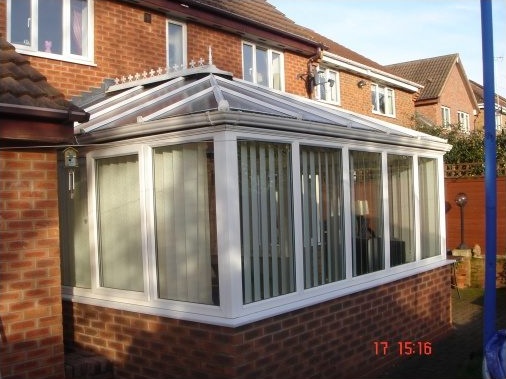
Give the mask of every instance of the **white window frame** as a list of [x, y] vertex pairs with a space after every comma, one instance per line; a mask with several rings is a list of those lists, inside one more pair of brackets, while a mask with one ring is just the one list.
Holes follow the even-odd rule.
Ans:
[[[372, 288], [437, 268], [447, 264], [444, 248], [446, 241], [445, 230], [440, 231], [441, 254], [421, 260], [420, 246], [419, 203], [415, 200], [416, 260], [392, 267], [388, 258], [390, 253], [388, 211], [384, 212], [384, 239], [385, 269], [353, 277], [352, 260], [352, 209], [349, 185], [354, 176], [349, 169], [349, 152], [358, 150], [381, 153], [383, 169], [382, 185], [384, 190], [383, 208], [388, 209], [388, 178], [386, 167], [387, 154], [402, 154], [413, 158], [413, 197], [419, 199], [418, 166], [417, 162], [420, 155], [437, 159], [438, 165], [439, 183], [443, 183], [443, 153], [427, 153], [420, 149], [312, 135], [302, 135], [290, 132], [276, 132], [266, 133], [247, 127], [228, 125], [214, 130], [173, 132], [170, 136], [142, 137], [133, 144], [129, 141], [124, 141], [121, 146], [90, 151], [87, 155], [89, 214], [90, 226], [90, 256], [92, 260], [92, 288], [63, 287], [64, 299], [105, 307], [112, 307], [129, 311], [232, 327], [243, 325], [290, 311]], [[147, 232], [154, 229], [152, 151], [154, 147], [213, 140], [215, 165], [216, 210], [220, 305], [198, 304], [157, 298], [157, 283], [154, 233]], [[295, 291], [290, 293], [243, 305], [241, 259], [240, 197], [237, 140], [249, 140], [291, 144], [291, 152], [294, 246], [295, 262]], [[141, 294], [99, 287], [96, 212], [95, 159], [138, 153], [139, 159], [143, 246], [143, 254], [145, 291]], [[339, 281], [305, 289], [304, 282], [300, 161], [300, 145], [333, 148], [342, 150], [343, 208], [345, 239], [345, 278]], [[444, 225], [444, 207], [440, 206], [440, 223]], [[439, 198], [444, 199], [444, 186], [439, 186]]]
[[466, 133], [469, 133], [470, 131], [470, 117], [468, 113], [460, 111], [457, 112], [457, 113], [460, 126], [462, 131]]
[[449, 128], [451, 124], [451, 110], [450, 108], [445, 106], [441, 106], [442, 124], [443, 127], [445, 128]]
[[[37, 17], [39, 4], [45, 0], [31, 0], [31, 12], [34, 18], [30, 20], [31, 26], [31, 38], [32, 46], [28, 46], [20, 44], [13, 44], [18, 52], [22, 54], [75, 63], [89, 65], [94, 65], [94, 0], [87, 0], [88, 4], [88, 10], [86, 30], [86, 36], [82, 36], [87, 45], [86, 54], [81, 55], [71, 54], [70, 49], [70, 34], [64, 30], [62, 36], [62, 54], [52, 53], [48, 53], [38, 50], [38, 22]], [[70, 27], [71, 23], [69, 18], [70, 12], [70, 0], [63, 0], [63, 15], [62, 26]], [[12, 7], [11, 3], [17, 0], [7, 0], [7, 39], [11, 42], [11, 23], [12, 19], [11, 15]]]
[[280, 81], [281, 91], [285, 91], [285, 85], [284, 60], [284, 56], [283, 52], [276, 50], [271, 49], [265, 46], [260, 46], [251, 42], [243, 41], [241, 45], [242, 67], [243, 79], [246, 80], [244, 75], [245, 71], [244, 58], [244, 45], [248, 45], [252, 48], [253, 66], [253, 83], [257, 84], [257, 72], [256, 68], [257, 64], [256, 57], [256, 49], [259, 48], [267, 52], [268, 66], [267, 64], [268, 74], [268, 87], [273, 89], [272, 70], [272, 54], [274, 53], [280, 55]]
[[[372, 103], [372, 113], [388, 117], [396, 118], [396, 104], [395, 93], [394, 89], [377, 83], [371, 83], [371, 91], [373, 93], [375, 94], [374, 103]], [[392, 102], [392, 108], [391, 113], [387, 113], [386, 100], [385, 103], [385, 112], [381, 111], [379, 95], [381, 91], [385, 99], [387, 98], [387, 94], [391, 96]], [[372, 90], [374, 88], [375, 88], [374, 93]]]
[[[180, 70], [187, 67], [188, 63], [187, 58], [187, 28], [186, 24], [181, 22], [170, 19], [168, 19], [166, 23], [166, 64], [169, 71], [175, 71]], [[170, 42], [169, 26], [170, 24], [179, 25], [182, 29], [182, 63], [183, 67], [179, 67], [176, 69], [173, 67], [169, 67], [169, 40]]]
[[[316, 99], [328, 102], [337, 105], [341, 105], [340, 86], [340, 80], [339, 71], [328, 68], [321, 67], [318, 71], [318, 73], [322, 72], [321, 77], [320, 75], [315, 79], [317, 84], [316, 87]], [[321, 85], [325, 85], [325, 98], [322, 98], [321, 93]], [[331, 92], [334, 92], [335, 90], [336, 99], [334, 100], [331, 99]], [[329, 79], [332, 79], [334, 82], [332, 87], [330, 86]], [[333, 74], [335, 79], [328, 77]], [[320, 84], [322, 80], [325, 81], [324, 84]]]

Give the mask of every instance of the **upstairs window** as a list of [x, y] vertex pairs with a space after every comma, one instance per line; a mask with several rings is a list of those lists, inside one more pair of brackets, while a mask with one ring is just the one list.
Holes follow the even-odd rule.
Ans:
[[464, 112], [459, 111], [458, 114], [458, 118], [460, 126], [462, 131], [468, 133], [470, 130], [470, 121], [469, 114]]
[[448, 127], [451, 125], [450, 108], [443, 106], [441, 107], [442, 117], [442, 123], [443, 127]]
[[373, 113], [394, 117], [395, 115], [395, 103], [394, 90], [377, 84], [371, 84], [371, 93], [372, 107]]
[[179, 70], [185, 67], [187, 63], [186, 50], [186, 25], [172, 21], [168, 21], [167, 26], [167, 62], [169, 69], [174, 71]]
[[316, 97], [317, 99], [331, 102], [336, 103], [340, 103], [339, 90], [339, 77], [337, 72], [333, 70], [327, 69], [323, 69], [318, 71]]
[[92, 0], [8, 0], [8, 30], [10, 42], [15, 45], [18, 50], [24, 53], [34, 53], [49, 57], [58, 56], [67, 60], [91, 60], [92, 50]]
[[243, 43], [243, 79], [264, 86], [279, 90], [284, 90], [283, 71], [283, 54], [279, 52], [249, 43]]

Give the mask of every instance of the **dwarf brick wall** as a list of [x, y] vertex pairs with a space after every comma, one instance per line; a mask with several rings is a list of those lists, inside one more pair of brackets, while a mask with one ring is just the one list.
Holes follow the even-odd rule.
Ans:
[[[450, 265], [372, 289], [235, 328], [221, 327], [87, 305], [64, 301], [65, 343], [98, 352], [112, 361], [115, 368], [115, 378], [236, 378], [349, 378], [379, 370], [399, 359], [407, 359], [399, 356], [397, 341], [424, 341], [433, 342], [450, 330], [451, 319], [450, 300]], [[389, 341], [390, 347], [386, 355], [376, 355], [374, 341]]]
[[[455, 203], [454, 199], [459, 192], [465, 192], [468, 198], [468, 202], [464, 209], [464, 241], [467, 246], [472, 249], [477, 243], [480, 246], [482, 254], [486, 254], [486, 248], [485, 244], [486, 234], [485, 225], [486, 221], [485, 208], [485, 185], [483, 177], [473, 178], [445, 179], [445, 200], [452, 207], [446, 214], [446, 219], [447, 249], [454, 249], [460, 245], [460, 209]], [[506, 255], [506, 177], [500, 175], [497, 180], [497, 255]]]
[[2, 378], [30, 379], [35, 378], [61, 379], [63, 375], [63, 342], [60, 273], [59, 244], [59, 229], [57, 195], [56, 160], [56, 153], [36, 152], [0, 151], [0, 338], [0, 369]]

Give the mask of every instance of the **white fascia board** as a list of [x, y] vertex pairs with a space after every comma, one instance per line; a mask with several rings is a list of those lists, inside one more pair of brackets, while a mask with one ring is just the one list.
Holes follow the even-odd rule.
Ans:
[[331, 64], [336, 66], [356, 73], [362, 75], [388, 83], [393, 86], [399, 87], [412, 92], [418, 92], [423, 86], [417, 83], [409, 81], [391, 74], [370, 67], [344, 58], [334, 54], [324, 52], [323, 59], [322, 58], [323, 63]]

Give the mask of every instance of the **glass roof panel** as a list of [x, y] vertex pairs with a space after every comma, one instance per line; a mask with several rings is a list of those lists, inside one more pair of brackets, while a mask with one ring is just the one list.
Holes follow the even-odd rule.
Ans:
[[204, 112], [213, 110], [217, 110], [218, 104], [214, 95], [212, 92], [208, 92], [188, 102], [183, 102], [168, 111], [159, 115], [151, 120], [158, 120], [171, 117], [184, 115]]

